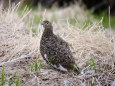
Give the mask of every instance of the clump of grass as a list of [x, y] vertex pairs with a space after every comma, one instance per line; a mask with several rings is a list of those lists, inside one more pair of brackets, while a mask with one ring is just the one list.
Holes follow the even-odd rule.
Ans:
[[16, 77], [15, 80], [15, 86], [22, 86], [22, 82], [20, 78], [18, 77]]
[[54, 63], [54, 58], [52, 56], [49, 61], [50, 63], [50, 65]]
[[73, 71], [76, 72], [78, 73], [76, 74], [80, 74], [81, 72], [79, 68], [79, 67], [76, 66], [78, 65], [73, 65]]
[[13, 75], [12, 79], [10, 80], [9, 81], [9, 86], [13, 86], [11, 85], [15, 84], [15, 86], [22, 86], [22, 80], [18, 77]]
[[9, 86], [11, 86], [15, 83], [17, 76], [16, 77], [17, 72], [15, 72], [13, 76], [10, 78], [9, 82]]
[[15, 86], [22, 86], [22, 81], [17, 75], [16, 76], [17, 72], [14, 73], [12, 77], [12, 79], [11, 77], [8, 81], [7, 78], [8, 78], [5, 74], [5, 69], [3, 65], [2, 70], [2, 71], [0, 79], [0, 86], [3, 86], [8, 83], [9, 86], [13, 86], [11, 85], [15, 84]]
[[91, 56], [90, 59], [89, 58], [86, 62], [86, 66], [85, 64], [86, 68], [87, 66], [93, 68], [95, 71], [96, 73], [98, 71], [94, 57]]
[[36, 72], [40, 71], [40, 70], [42, 67], [42, 60], [39, 61], [39, 63], [37, 59], [32, 63], [30, 65], [30, 71], [32, 72]]
[[6, 82], [6, 79], [4, 66], [3, 66], [1, 75], [0, 80], [0, 86], [4, 86]]

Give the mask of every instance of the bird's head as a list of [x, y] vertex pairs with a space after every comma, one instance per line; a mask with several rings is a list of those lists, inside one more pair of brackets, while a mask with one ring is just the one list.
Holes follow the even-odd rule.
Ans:
[[49, 29], [53, 27], [52, 26], [51, 22], [50, 22], [47, 20], [46, 20], [41, 23], [45, 29]]

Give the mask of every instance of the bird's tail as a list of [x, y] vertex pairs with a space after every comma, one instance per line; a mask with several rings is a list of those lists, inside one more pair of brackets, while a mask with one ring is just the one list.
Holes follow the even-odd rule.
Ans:
[[78, 74], [82, 73], [81, 72], [79, 67], [75, 64], [73, 66], [74, 73], [75, 72]]

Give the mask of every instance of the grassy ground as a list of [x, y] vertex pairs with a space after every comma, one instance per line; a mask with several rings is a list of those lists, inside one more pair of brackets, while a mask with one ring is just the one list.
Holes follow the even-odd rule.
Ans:
[[[114, 66], [115, 54], [115, 48], [114, 44], [115, 40], [114, 41], [115, 36], [114, 36], [113, 32], [106, 31], [103, 26], [101, 19], [100, 21], [96, 20], [86, 12], [85, 12], [78, 6], [69, 7], [65, 9], [53, 10], [39, 10], [30, 11], [23, 9], [23, 12], [19, 13], [18, 9], [18, 5], [17, 7], [13, 7], [8, 9], [8, 11], [3, 11], [1, 7], [0, 10], [0, 63], [0, 86], [55, 86], [95, 86], [114, 85], [115, 83], [114, 78], [115, 80], [115, 70]], [[81, 73], [80, 75], [76, 75], [76, 74], [72, 72], [68, 73], [63, 73], [55, 70], [49, 67], [42, 58], [39, 51], [39, 46], [40, 40], [43, 30], [40, 23], [46, 19], [52, 21], [54, 28], [54, 33], [58, 35], [68, 42], [76, 62], [80, 68], [81, 69]]]

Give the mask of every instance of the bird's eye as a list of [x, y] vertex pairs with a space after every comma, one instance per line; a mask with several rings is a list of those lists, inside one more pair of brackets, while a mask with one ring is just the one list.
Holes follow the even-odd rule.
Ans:
[[45, 23], [48, 24], [48, 23], [49, 22]]

